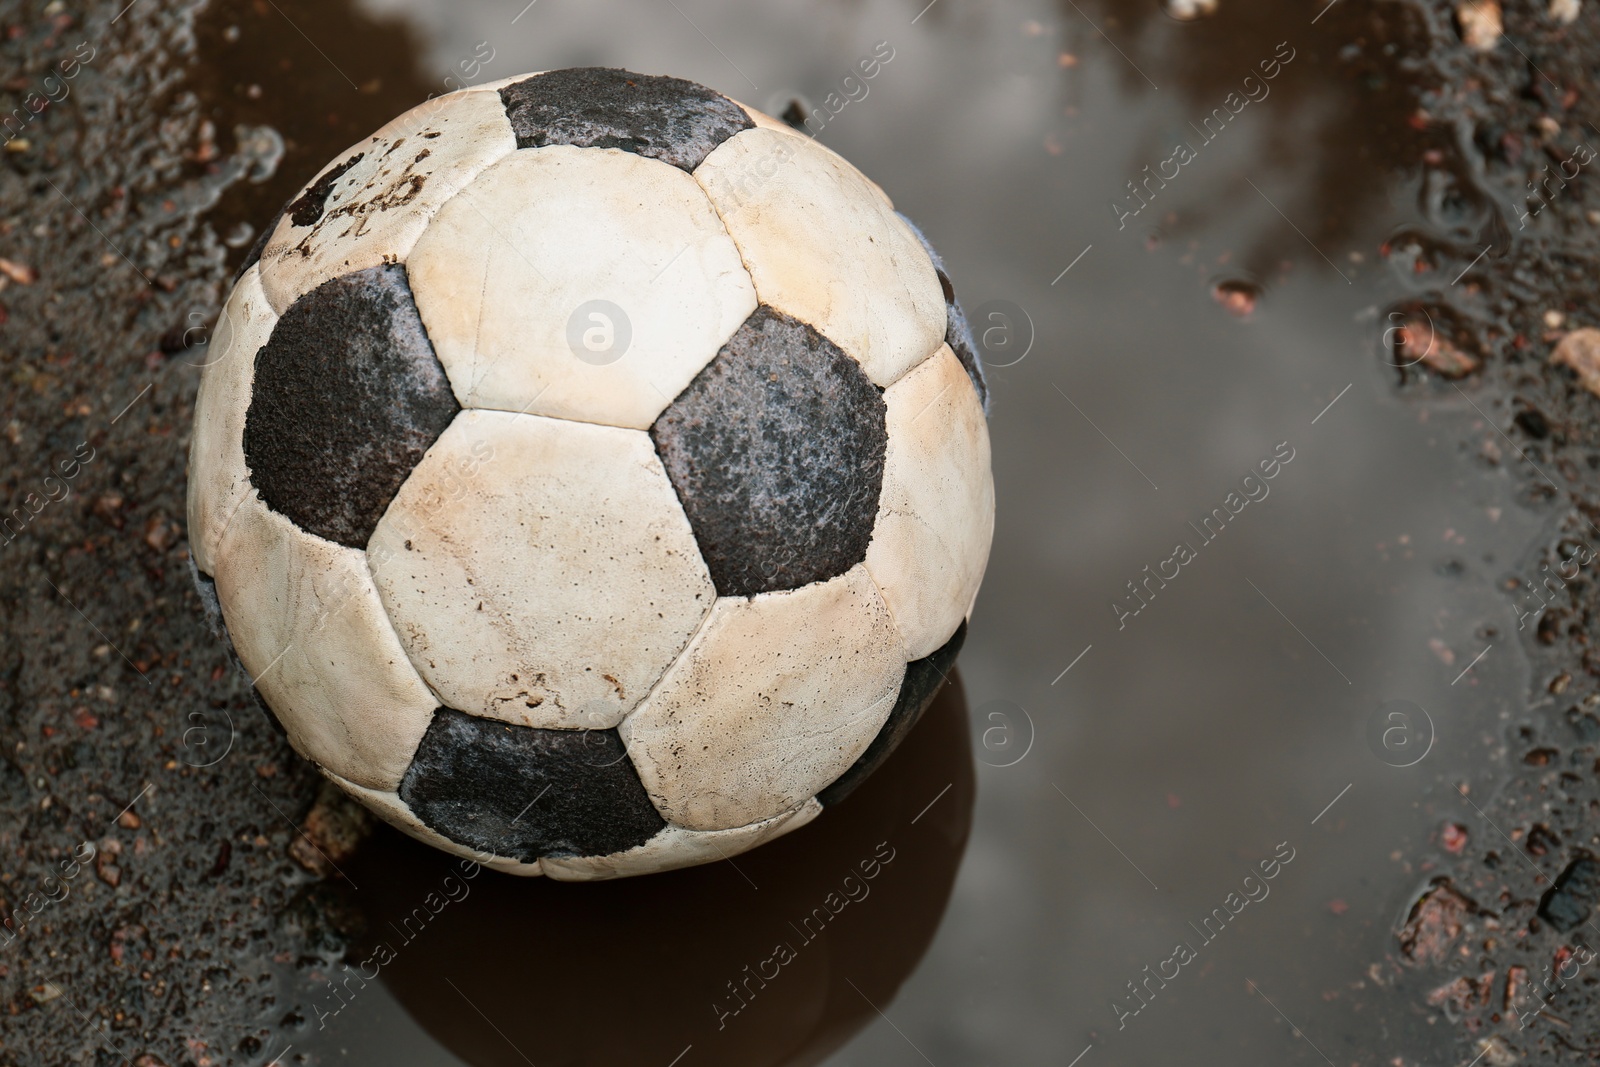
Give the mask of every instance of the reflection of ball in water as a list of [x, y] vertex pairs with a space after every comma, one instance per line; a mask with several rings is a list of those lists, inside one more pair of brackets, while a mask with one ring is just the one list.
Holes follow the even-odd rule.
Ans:
[[[342, 997], [374, 976], [432, 1038], [473, 1067], [523, 1067], [550, 1064], [652, 1065], [666, 1067], [692, 1045], [676, 1067], [792, 1067], [819, 1063], [880, 1016], [915, 969], [940, 926], [967, 842], [976, 790], [971, 735], [959, 675], [954, 670], [914, 733], [842, 807], [805, 830], [729, 862], [578, 889], [548, 881], [466, 876], [462, 863], [388, 833], [377, 834], [341, 865], [358, 889], [341, 889], [364, 933], [348, 950], [331, 990], [315, 992], [306, 1016], [339, 1011]], [[392, 1029], [392, 1014], [362, 1000], [330, 1025]], [[339, 1031], [359, 1043], [358, 1031]]]
[[273, 222], [235, 285], [205, 363], [190, 460], [189, 530], [204, 595], [217, 600], [237, 654], [296, 749], [377, 813], [422, 840], [514, 872], [586, 880], [682, 866], [737, 853], [803, 824], [872, 770], [916, 719], [957, 652], [988, 554], [994, 509], [981, 372], [948, 280], [931, 249], [874, 184], [812, 139], [696, 84], [592, 68], [531, 75], [434, 99], [403, 115], [326, 168]]

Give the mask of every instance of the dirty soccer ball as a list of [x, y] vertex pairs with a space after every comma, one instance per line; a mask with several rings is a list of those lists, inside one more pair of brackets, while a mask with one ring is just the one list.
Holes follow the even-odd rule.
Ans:
[[729, 857], [804, 824], [867, 777], [913, 725], [953, 664], [991, 547], [993, 496], [981, 370], [949, 280], [932, 252], [876, 185], [808, 136], [692, 82], [615, 70], [579, 69], [524, 76], [435, 98], [400, 117], [324, 169], [271, 223], [233, 288], [205, 361], [190, 455], [189, 533], [201, 591], [289, 742], [346, 792], [413, 837], [504, 871], [579, 880], [637, 874]]

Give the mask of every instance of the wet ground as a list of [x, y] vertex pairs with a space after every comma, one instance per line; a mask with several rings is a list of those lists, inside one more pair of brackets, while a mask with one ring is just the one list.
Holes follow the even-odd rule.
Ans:
[[[0, 555], [0, 895], [12, 921], [0, 950], [0, 1063], [187, 1064], [1060, 1064], [1143, 1063], [1438, 1064], [1585, 1063], [1600, 1058], [1600, 765], [1594, 565], [1600, 534], [1600, 401], [1553, 352], [1583, 365], [1595, 304], [1600, 201], [1589, 189], [1600, 120], [1600, 9], [1508, 3], [1495, 37], [1487, 8], [1424, 3], [1233, 0], [1190, 22], [1149, 3], [1076, 2], [452, 3], [226, 3], [205, 8], [142, 2], [0, 9], [7, 106], [37, 110], [0, 153], [0, 325], [8, 508], [24, 508]], [[271, 212], [336, 151], [428, 94], [523, 71], [587, 63], [679, 74], [776, 111], [795, 96], [830, 113], [821, 137], [877, 179], [942, 249], [990, 359], [998, 514], [995, 550], [954, 690], [878, 777], [837, 813], [731, 864], [605, 886], [534, 885], [467, 871], [383, 831], [365, 839], [260, 716], [206, 629], [188, 584], [181, 477], [197, 367], [230, 270]], [[881, 875], [768, 986], [738, 984], [846, 873], [874, 860]], [[843, 79], [882, 40], [894, 56], [864, 88]], [[307, 849], [297, 827], [313, 831], [338, 868]]]

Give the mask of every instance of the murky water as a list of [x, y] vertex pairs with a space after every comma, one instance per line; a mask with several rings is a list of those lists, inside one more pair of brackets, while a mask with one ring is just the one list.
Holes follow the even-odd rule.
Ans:
[[[949, 699], [861, 801], [733, 864], [607, 886], [530, 885], [481, 874], [424, 930], [406, 919], [453, 875], [450, 861], [386, 836], [350, 872], [369, 930], [359, 960], [390, 943], [394, 961], [305, 1023], [296, 1050], [350, 1065], [637, 1063], [1031, 1064], [1456, 1062], [1456, 1043], [1389, 984], [1396, 926], [1421, 886], [1440, 811], [1495, 784], [1475, 780], [1529, 687], [1511, 602], [1496, 588], [1556, 517], [1530, 502], [1517, 465], [1485, 466], [1463, 442], [1489, 436], [1490, 398], [1434, 384], [1404, 387], [1384, 357], [1390, 310], [1423, 289], [1452, 289], [1379, 250], [1396, 233], [1474, 250], [1489, 215], [1421, 171], [1405, 129], [1405, 25], [1314, 3], [1225, 0], [1216, 16], [1181, 24], [1154, 5], [1101, 2], [636, 2], [371, 0], [367, 10], [406, 21], [423, 44], [413, 78], [401, 32], [352, 38], [336, 7], [294, 26], [268, 6], [212, 16], [203, 61], [219, 118], [275, 124], [289, 144], [278, 179], [221, 210], [256, 222], [338, 148], [426, 93], [530, 70], [600, 64], [685, 76], [774, 111], [795, 95], [821, 105], [881, 41], [894, 57], [827, 122], [822, 138], [875, 178], [939, 246], [990, 354], [998, 515], [993, 557], [961, 664], [968, 710]], [[878, 884], [765, 983], [745, 978], [880, 841], [895, 853]]]

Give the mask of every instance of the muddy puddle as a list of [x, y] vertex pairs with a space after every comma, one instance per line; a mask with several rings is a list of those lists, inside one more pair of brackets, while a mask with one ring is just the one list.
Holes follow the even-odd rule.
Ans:
[[[1476, 381], [1457, 388], [1419, 364], [1417, 315], [1471, 301], [1469, 259], [1504, 233], [1499, 211], [1424, 160], [1410, 51], [1427, 32], [1421, 15], [1399, 5], [1333, 10], [1228, 0], [1216, 15], [1183, 24], [1152, 5], [969, 5], [941, 4], [601, 6], [385, 3], [380, 11], [411, 26], [422, 86], [397, 76], [385, 42], [323, 58], [271, 14], [243, 27], [326, 88], [327, 121], [301, 90], [263, 66], [259, 120], [316, 149], [282, 173], [291, 186], [322, 158], [335, 114], [398, 109], [417, 94], [531, 70], [592, 63], [672, 71], [777, 111], [793, 96], [829, 114], [822, 137], [878, 180], [945, 252], [991, 363], [999, 519], [993, 558], [963, 666], [978, 787], [964, 856], [884, 829], [908, 865], [960, 864], [916, 876], [936, 913], [954, 876], [944, 922], [888, 948], [866, 942], [917, 906], [918, 890], [901, 886], [859, 906], [860, 926], [753, 993], [738, 983], [873, 834], [833, 847], [822, 825], [747, 863], [598, 890], [482, 883], [387, 967], [321, 1030], [312, 1012], [298, 1046], [342, 1063], [810, 1062], [901, 1063], [1234, 1062], [1244, 1057], [1290, 1062], [1446, 1062], [1458, 1041], [1398, 954], [1395, 933], [1428, 883], [1445, 813], [1476, 834], [1497, 834], [1461, 801], [1495, 791], [1495, 763], [1531, 683], [1512, 602], [1500, 587], [1554, 531], [1564, 509], [1531, 487], [1511, 448], [1492, 466], [1477, 445], [1510, 417]], [[386, 838], [352, 872], [371, 943], [390, 942], [448, 865]], [[844, 81], [882, 41], [893, 56], [870, 82]], [[937, 773], [901, 801], [919, 806], [938, 791]]]
[[[1588, 576], [1575, 566], [1550, 609], [1526, 599], [1551, 562], [1597, 533], [1573, 502], [1592, 498], [1595, 399], [1543, 364], [1551, 345], [1587, 314], [1552, 273], [1583, 274], [1595, 238], [1548, 217], [1536, 241], [1473, 151], [1505, 154], [1515, 111], [1457, 55], [1448, 10], [1432, 5], [1232, 0], [1189, 22], [1150, 2], [593, 3], [390, 0], [281, 7], [220, 3], [198, 17], [192, 84], [216, 133], [269, 125], [283, 141], [271, 176], [232, 184], [208, 218], [235, 258], [280, 203], [341, 148], [429, 94], [531, 70], [601, 64], [688, 77], [774, 112], [796, 99], [828, 116], [820, 137], [879, 182], [940, 249], [989, 362], [998, 517], [992, 559], [953, 689], [884, 771], [836, 814], [731, 863], [597, 887], [478, 876], [385, 830], [360, 849], [321, 899], [343, 956], [295, 962], [307, 984], [274, 1036], [226, 1061], [363, 1065], [767, 1064], [1458, 1063], [1567, 1062], [1600, 1027], [1591, 986], [1544, 992], [1550, 1013], [1523, 1026], [1530, 990], [1585, 936], [1536, 918], [1558, 876], [1592, 847], [1595, 741], [1585, 664]], [[816, 931], [806, 917], [867, 863], [877, 872]], [[1449, 124], [1427, 108], [1441, 71], [1469, 96]], [[1544, 155], [1588, 137], [1564, 104]], [[1496, 77], [1525, 87], [1540, 80], [1503, 46]], [[888, 55], [870, 81], [853, 77], [859, 59]]]

